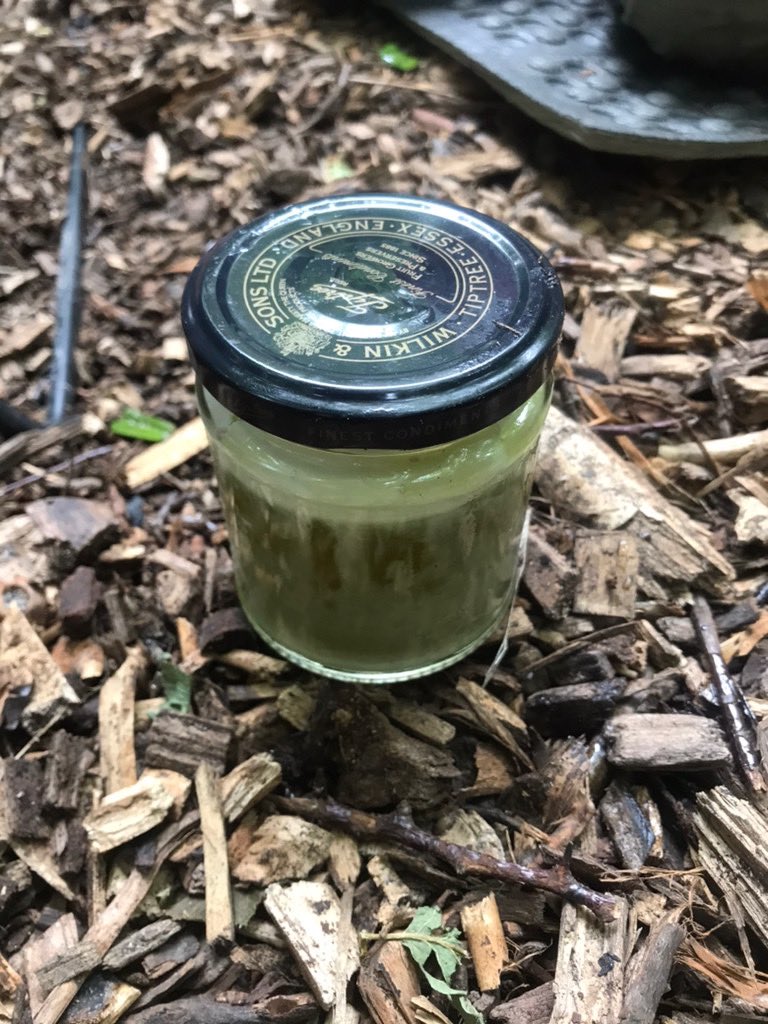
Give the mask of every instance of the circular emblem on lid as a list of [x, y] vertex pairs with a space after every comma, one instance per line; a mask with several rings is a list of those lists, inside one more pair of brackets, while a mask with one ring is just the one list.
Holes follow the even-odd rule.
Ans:
[[186, 287], [182, 314], [191, 354], [204, 385], [238, 416], [288, 439], [323, 447], [422, 447], [473, 432], [511, 412], [541, 385], [551, 364], [562, 320], [562, 294], [551, 266], [528, 242], [501, 224], [448, 203], [396, 195], [353, 195], [309, 202], [270, 215], [227, 236], [203, 257]]

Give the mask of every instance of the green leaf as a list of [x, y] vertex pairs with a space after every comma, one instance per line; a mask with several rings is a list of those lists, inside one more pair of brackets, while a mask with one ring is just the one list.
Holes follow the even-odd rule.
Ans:
[[127, 408], [118, 419], [111, 422], [110, 427], [113, 434], [127, 438], [155, 443], [166, 439], [175, 429], [174, 424], [167, 420], [144, 414], [137, 410]]
[[162, 710], [185, 714], [189, 713], [191, 709], [191, 699], [192, 677], [173, 664], [169, 660], [160, 665], [158, 671], [158, 676], [165, 695], [165, 704]]
[[469, 999], [467, 992], [454, 988], [443, 980], [438, 978], [421, 968], [421, 973], [433, 991], [445, 995], [449, 1000], [452, 1006], [460, 1015], [465, 1024], [484, 1024], [483, 1017], [474, 1007]]
[[437, 907], [429, 906], [425, 906], [417, 909], [406, 931], [429, 934], [442, 928], [442, 916], [440, 911]]
[[396, 43], [388, 43], [379, 48], [379, 56], [382, 61], [399, 71], [404, 72], [414, 71], [420, 67], [420, 60], [402, 49]]
[[459, 940], [459, 933], [455, 929], [450, 932], [445, 933], [444, 938], [454, 944], [452, 949], [442, 945], [434, 945], [433, 953], [438, 963], [442, 975], [446, 981], [450, 981], [459, 965], [465, 954], [464, 947]]
[[[483, 1024], [483, 1018], [472, 1005], [466, 992], [451, 986], [452, 979], [465, 953], [465, 948], [460, 941], [458, 929], [443, 930], [440, 910], [435, 907], [421, 907], [415, 914], [407, 929], [403, 932], [401, 940], [418, 966], [425, 981], [432, 990], [446, 996], [465, 1024]], [[433, 956], [441, 977], [437, 977], [425, 966]]]
[[321, 167], [322, 175], [324, 183], [331, 183], [335, 181], [343, 180], [354, 176], [355, 172], [343, 158], [337, 156], [328, 158], [323, 161]]

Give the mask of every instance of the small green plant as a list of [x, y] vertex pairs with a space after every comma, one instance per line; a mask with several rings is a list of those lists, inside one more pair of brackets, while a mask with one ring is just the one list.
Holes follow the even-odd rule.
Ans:
[[164, 440], [175, 430], [174, 424], [167, 420], [147, 415], [137, 410], [126, 408], [120, 416], [109, 425], [112, 433], [122, 437], [154, 443]]
[[388, 43], [379, 48], [379, 56], [382, 61], [401, 72], [409, 72], [417, 70], [420, 65], [420, 59], [405, 51], [395, 43]]
[[452, 981], [458, 967], [466, 954], [465, 946], [460, 940], [458, 929], [443, 929], [440, 910], [435, 907], [421, 907], [415, 914], [407, 929], [402, 932], [393, 932], [386, 935], [387, 940], [398, 940], [402, 942], [418, 967], [423, 978], [432, 991], [445, 996], [465, 1024], [483, 1024], [483, 1018], [471, 1004], [467, 991], [453, 987]]
[[161, 710], [184, 714], [188, 714], [191, 709], [191, 699], [192, 677], [183, 671], [168, 660], [158, 666], [158, 678], [163, 690], [165, 698], [165, 704]]

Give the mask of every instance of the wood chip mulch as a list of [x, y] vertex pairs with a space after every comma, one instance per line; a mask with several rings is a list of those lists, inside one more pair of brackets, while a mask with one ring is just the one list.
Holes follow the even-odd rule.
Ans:
[[[156, 1024], [320, 1021], [387, 1024], [489, 1021], [499, 1024], [693, 1024], [714, 1019], [741, 1024], [768, 1015], [768, 816], [764, 767], [768, 697], [768, 189], [758, 164], [673, 165], [591, 155], [529, 123], [470, 75], [382, 14], [258, 0], [64, 4], [22, 0], [6, 5], [0, 35], [0, 168], [0, 394], [39, 420], [46, 400], [60, 223], [65, 206], [70, 129], [83, 117], [91, 125], [88, 212], [76, 403], [64, 425], [0, 441], [0, 1020], [15, 1024]], [[553, 412], [544, 430], [534, 492], [527, 564], [502, 660], [493, 666], [501, 635], [455, 669], [416, 684], [371, 689], [330, 684], [281, 662], [251, 634], [237, 607], [227, 540], [177, 316], [184, 281], [206, 243], [282, 203], [352, 190], [392, 190], [444, 197], [510, 223], [548, 253], [563, 279], [568, 311]], [[120, 439], [108, 426], [126, 407], [171, 420], [177, 431], [156, 446]], [[400, 73], [379, 59], [380, 46], [394, 41], [421, 59], [417, 69]]]

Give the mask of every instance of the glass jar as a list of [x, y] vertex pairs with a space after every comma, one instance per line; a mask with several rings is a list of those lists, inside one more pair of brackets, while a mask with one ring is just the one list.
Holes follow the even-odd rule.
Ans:
[[207, 428], [231, 542], [238, 592], [245, 613], [258, 633], [281, 654], [304, 667], [333, 678], [370, 683], [413, 679], [454, 663], [480, 644], [508, 614], [519, 574], [533, 461], [551, 390], [551, 370], [562, 321], [562, 294], [550, 265], [528, 242], [501, 224], [446, 203], [404, 196], [354, 195], [299, 204], [237, 230], [207, 253], [189, 279], [183, 302], [183, 321], [197, 375], [198, 403]]

